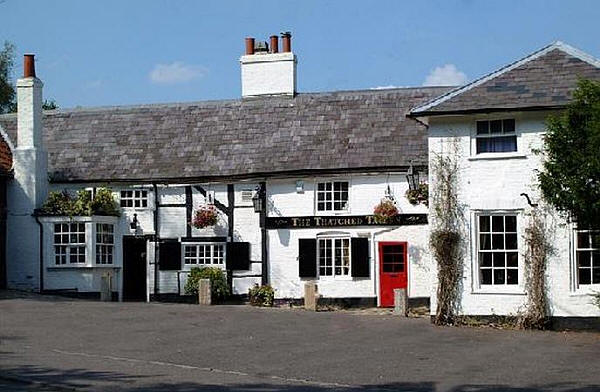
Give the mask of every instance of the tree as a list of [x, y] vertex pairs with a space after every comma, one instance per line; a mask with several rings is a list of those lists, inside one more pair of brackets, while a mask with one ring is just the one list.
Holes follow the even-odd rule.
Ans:
[[15, 49], [14, 45], [5, 40], [3, 49], [0, 52], [0, 114], [16, 111], [15, 90], [10, 77], [14, 64], [14, 55]]
[[45, 110], [54, 110], [60, 108], [54, 99], [49, 99], [51, 100], [44, 100], [42, 105], [42, 109]]
[[[16, 95], [14, 84], [11, 79], [11, 75], [14, 65], [15, 46], [11, 43], [5, 40], [4, 47], [0, 52], [0, 114], [17, 112]], [[44, 100], [42, 106], [43, 110], [53, 110], [59, 107], [55, 100], [51, 99], [49, 100]]]
[[581, 227], [591, 227], [596, 228], [600, 226], [600, 82], [582, 79], [578, 83], [577, 88], [574, 93], [574, 98], [563, 113], [550, 117], [547, 121], [547, 133], [544, 139], [544, 149], [545, 159], [543, 167], [538, 176], [542, 193], [545, 200], [559, 211], [565, 213]]

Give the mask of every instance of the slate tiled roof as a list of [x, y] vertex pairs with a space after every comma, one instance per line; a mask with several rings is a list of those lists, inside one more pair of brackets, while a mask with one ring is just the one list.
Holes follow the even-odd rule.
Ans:
[[[400, 89], [301, 94], [293, 98], [265, 98], [194, 103], [84, 109], [48, 112], [44, 114], [44, 138], [49, 154], [49, 172], [54, 181], [168, 180], [263, 175], [306, 171], [393, 168], [427, 164], [427, 132], [425, 127], [415, 120], [405, 117], [411, 108], [445, 92], [449, 88], [407, 88]], [[0, 126], [16, 141], [16, 115], [0, 116]]]
[[417, 116], [459, 113], [480, 112], [519, 109], [543, 109], [564, 107], [570, 100], [577, 83], [577, 78], [584, 78], [600, 80], [600, 62], [586, 54], [561, 42], [556, 42], [528, 56], [493, 73], [452, 91], [432, 101], [414, 109], [410, 114]]

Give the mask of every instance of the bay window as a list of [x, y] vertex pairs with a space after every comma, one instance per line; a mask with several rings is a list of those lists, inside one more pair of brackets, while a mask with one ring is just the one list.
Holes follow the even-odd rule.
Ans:
[[54, 257], [56, 265], [81, 264], [85, 264], [86, 260], [86, 247], [85, 224], [80, 222], [74, 222], [72, 223], [58, 223], [54, 224]]
[[114, 227], [112, 224], [96, 223], [96, 264], [113, 264], [114, 244]]
[[117, 218], [104, 216], [82, 217], [75, 217], [71, 218], [51, 216], [47, 217], [40, 217], [40, 221], [44, 226], [44, 244], [47, 255], [47, 266], [57, 268], [113, 267], [116, 263], [116, 225]]

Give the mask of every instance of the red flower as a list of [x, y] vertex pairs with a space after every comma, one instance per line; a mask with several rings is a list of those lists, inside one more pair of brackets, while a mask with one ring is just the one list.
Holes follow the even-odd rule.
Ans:
[[385, 223], [389, 221], [389, 219], [399, 214], [398, 210], [395, 204], [392, 200], [388, 199], [383, 199], [374, 209], [375, 220], [379, 223]]
[[195, 215], [191, 223], [195, 228], [199, 229], [211, 226], [214, 226], [217, 222], [218, 218], [218, 214], [214, 206], [210, 205], [212, 206], [208, 206], [200, 207], [197, 211], [196, 209]]

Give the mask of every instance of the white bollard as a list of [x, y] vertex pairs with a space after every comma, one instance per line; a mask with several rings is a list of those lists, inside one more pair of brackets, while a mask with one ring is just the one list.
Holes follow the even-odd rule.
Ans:
[[320, 297], [317, 284], [314, 282], [306, 282], [304, 289], [304, 309], [312, 311], [317, 311], [318, 305], [318, 301]]
[[408, 303], [407, 292], [406, 288], [402, 288], [398, 289], [394, 289], [394, 314], [406, 317], [408, 313]]
[[104, 302], [108, 302], [112, 301], [112, 276], [110, 272], [106, 272], [102, 274], [101, 279], [100, 300]]
[[211, 284], [209, 279], [199, 279], [198, 284], [198, 295], [199, 305], [211, 305]]

